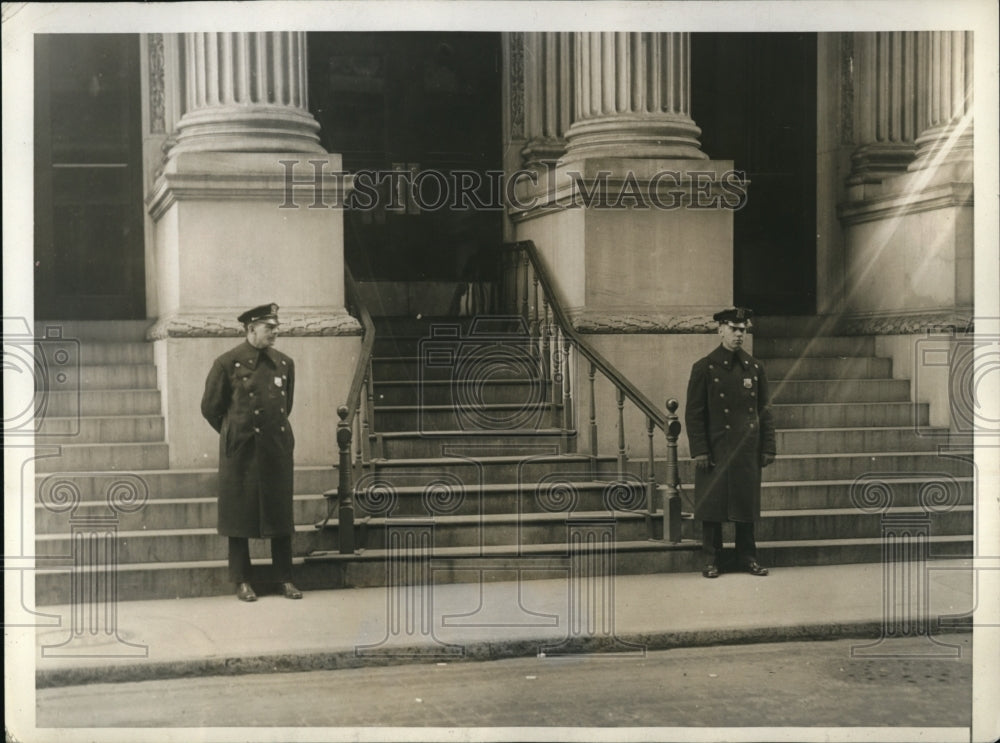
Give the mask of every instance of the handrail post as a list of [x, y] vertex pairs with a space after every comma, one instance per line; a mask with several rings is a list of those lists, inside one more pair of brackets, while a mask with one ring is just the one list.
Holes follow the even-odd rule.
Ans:
[[352, 554], [354, 550], [354, 514], [353, 487], [351, 469], [351, 423], [347, 421], [348, 407], [341, 405], [337, 411], [340, 421], [337, 425], [336, 435], [339, 451], [338, 514], [338, 542], [340, 554]]
[[666, 401], [667, 413], [665, 430], [667, 445], [665, 484], [662, 489], [664, 499], [663, 504], [663, 530], [664, 540], [676, 543], [681, 542], [681, 501], [679, 493], [679, 481], [677, 451], [678, 439], [681, 429], [681, 424], [676, 413], [680, 403], [675, 399], [671, 398]]

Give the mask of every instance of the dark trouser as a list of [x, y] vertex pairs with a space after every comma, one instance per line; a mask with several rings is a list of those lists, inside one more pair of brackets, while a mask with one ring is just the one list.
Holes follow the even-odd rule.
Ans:
[[[737, 558], [741, 565], [745, 565], [756, 559], [756, 546], [754, 532], [754, 524], [750, 522], [740, 522], [735, 523], [735, 539]], [[706, 563], [716, 564], [721, 554], [722, 546], [722, 522], [704, 521], [703, 526], [703, 556]]]
[[[231, 581], [235, 583], [249, 582], [251, 578], [251, 564], [248, 538], [234, 537], [228, 537], [228, 551], [229, 573]], [[272, 561], [276, 575], [276, 580], [282, 582], [291, 581], [292, 573], [292, 559], [291, 536], [271, 538], [271, 547]]]

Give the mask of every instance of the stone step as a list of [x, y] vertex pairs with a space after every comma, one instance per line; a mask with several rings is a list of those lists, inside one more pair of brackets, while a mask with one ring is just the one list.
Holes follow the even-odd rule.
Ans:
[[[563, 545], [527, 545], [520, 547], [440, 549], [432, 564], [435, 583], [481, 582], [568, 578], [573, 550]], [[119, 565], [116, 576], [121, 601], [233, 595], [225, 559]], [[369, 549], [358, 556], [323, 553], [293, 559], [294, 580], [302, 589], [311, 590], [386, 586], [389, 569], [395, 575], [406, 574], [389, 564], [387, 552]], [[773, 568], [850, 563], [878, 563], [882, 561], [883, 539], [877, 538], [758, 542], [758, 555], [762, 563]], [[676, 544], [642, 540], [615, 543], [614, 566], [616, 575], [686, 572], [701, 571], [700, 543], [690, 540]], [[39, 607], [70, 604], [70, 581], [73, 574], [68, 567], [63, 570], [35, 570], [36, 603]], [[972, 536], [931, 536], [926, 543], [933, 557], [971, 557], [973, 550]], [[254, 559], [255, 587], [259, 594], [273, 587], [264, 582], [272, 578], [267, 559]], [[94, 569], [79, 569], [84, 580]], [[731, 541], [724, 546], [732, 551]]]
[[163, 417], [158, 415], [130, 416], [80, 417], [69, 417], [65, 418], [47, 417], [37, 420], [39, 436], [67, 438], [66, 443], [112, 443], [163, 442], [165, 434], [165, 425]]
[[803, 380], [808, 379], [875, 379], [892, 377], [892, 360], [888, 358], [858, 356], [839, 358], [821, 357], [771, 358], [766, 361], [765, 367], [769, 379]]
[[875, 356], [875, 345], [873, 336], [838, 336], [772, 337], [755, 335], [753, 341], [753, 355], [764, 360], [783, 357], [822, 357]]
[[383, 456], [388, 459], [401, 459], [448, 457], [450, 452], [459, 451], [470, 445], [488, 448], [492, 456], [528, 456], [540, 450], [560, 453], [569, 452], [574, 444], [575, 432], [567, 432], [565, 440], [562, 430], [556, 429], [539, 430], [533, 429], [524, 430], [520, 429], [508, 430], [476, 430], [429, 433], [425, 432], [394, 432], [381, 434]]
[[541, 369], [539, 361], [530, 355], [530, 351], [521, 346], [491, 344], [478, 347], [473, 350], [462, 348], [453, 357], [447, 353], [445, 358], [439, 358], [436, 353], [429, 352], [426, 357], [376, 357], [372, 359], [374, 378], [380, 382], [398, 380], [441, 380], [461, 382], [477, 382], [484, 379], [497, 380], [532, 380], [541, 377]]
[[[127, 532], [195, 529], [214, 529], [217, 523], [217, 498], [211, 494], [202, 497], [150, 499], [138, 509], [123, 511], [111, 511], [105, 500], [82, 501], [72, 510], [55, 510], [41, 503], [35, 505], [35, 524], [36, 534], [57, 535], [71, 533], [72, 519], [85, 518], [116, 517], [117, 529]], [[322, 522], [326, 515], [327, 503], [322, 494], [294, 495], [293, 504], [295, 524], [314, 524]]]
[[834, 335], [838, 322], [836, 316], [819, 315], [785, 316], [767, 315], [753, 318], [753, 329], [755, 336], [761, 336], [770, 338], [828, 336]]
[[858, 404], [848, 403], [821, 403], [775, 404], [771, 405], [774, 423], [777, 428], [820, 428], [913, 426], [927, 428], [929, 420], [929, 405], [925, 403], [901, 402], [891, 402]]
[[42, 351], [46, 362], [50, 367], [54, 367], [68, 364], [78, 366], [96, 366], [116, 364], [128, 365], [137, 364], [154, 364], [154, 348], [151, 342], [127, 342], [93, 341], [81, 342], [77, 341], [63, 342], [40, 342], [37, 347]]
[[65, 379], [59, 379], [60, 391], [78, 389], [82, 391], [97, 390], [153, 390], [157, 389], [156, 368], [153, 364], [120, 364], [116, 365], [103, 365], [67, 366], [60, 371], [65, 375]]
[[463, 316], [459, 317], [441, 316], [421, 316], [377, 316], [372, 318], [378, 335], [388, 337], [405, 336], [430, 337], [432, 330], [437, 330], [440, 335], [442, 328], [449, 332], [457, 328], [457, 338], [464, 339], [473, 336], [508, 336], [512, 334], [526, 335], [526, 327], [519, 316]]
[[[218, 534], [214, 525], [200, 528], [128, 530], [118, 529], [116, 533], [117, 544], [116, 555], [120, 565], [129, 564], [156, 563], [188, 561], [223, 560], [227, 557], [227, 538]], [[70, 535], [64, 533], [35, 535], [36, 555], [51, 558], [71, 556], [73, 545]], [[293, 539], [293, 554], [305, 554], [316, 548], [320, 538], [319, 532], [313, 524], [297, 525]], [[270, 556], [269, 539], [251, 539], [250, 544], [252, 558], [264, 559]]]
[[[513, 580], [520, 572], [522, 579], [567, 578], [570, 567], [570, 556], [580, 551], [563, 545], [526, 545], [520, 548], [506, 546], [440, 549], [434, 561], [434, 574], [436, 583]], [[232, 595], [235, 586], [229, 581], [225, 559], [120, 565], [116, 575], [121, 600], [143, 600], [205, 596]], [[387, 553], [380, 550], [367, 550], [359, 555], [319, 554], [314, 557], [296, 557], [293, 561], [294, 580], [302, 589], [313, 590], [387, 585]], [[698, 544], [693, 542], [675, 544], [642, 540], [617, 543], [614, 557], [616, 574], [689, 571], [701, 568], [697, 553]], [[36, 571], [36, 603], [41, 606], [70, 604], [70, 569]], [[265, 582], [273, 578], [267, 558], [254, 558], [255, 587], [260, 593], [272, 587]], [[83, 580], [93, 569], [80, 569]]]
[[[136, 490], [138, 500], [177, 499], [215, 496], [217, 489], [217, 469], [170, 470], [171, 469], [149, 470], [138, 472], [109, 471], [105, 472], [83, 471], [63, 471], [36, 475], [36, 498], [41, 502], [59, 502], [69, 496], [85, 501], [103, 501], [112, 488], [125, 487]], [[334, 467], [315, 466], [311, 467], [295, 467], [293, 479], [293, 492], [297, 494], [319, 494], [338, 486], [338, 470]]]
[[[838, 480], [848, 480], [864, 477], [906, 474], [935, 473], [964, 477], [972, 474], [971, 452], [967, 457], [940, 455], [934, 452], [890, 452], [860, 453], [842, 453], [779, 455], [774, 463], [762, 471], [762, 479], [766, 482], [796, 482]], [[682, 484], [694, 483], [694, 464], [691, 459], [680, 460], [678, 468]], [[657, 462], [658, 472], [662, 471], [663, 463]]]
[[[881, 537], [836, 539], [778, 541], [772, 542], [758, 541], [757, 546], [758, 559], [762, 564], [776, 568], [816, 565], [883, 563], [884, 541]], [[959, 535], [932, 535], [927, 541], [928, 559], [967, 558], [973, 557], [974, 543], [971, 533]], [[728, 543], [727, 548], [733, 549], [733, 545]]]
[[[851, 480], [841, 480], [802, 482], [763, 482], [761, 494], [762, 509], [773, 511], [785, 510], [871, 507], [875, 504], [884, 503], [888, 506], [913, 507], [925, 505], [929, 507], [939, 506], [945, 508], [955, 505], [972, 506], [974, 497], [974, 480], [970, 477], [928, 473], [922, 476], [890, 475], [862, 477]], [[686, 511], [693, 511], [693, 488], [687, 485], [682, 492], [682, 504]]]
[[59, 445], [59, 453], [54, 456], [43, 456], [35, 459], [35, 471], [41, 473], [55, 473], [81, 471], [114, 471], [125, 472], [137, 470], [147, 470], [164, 469], [169, 466], [168, 445], [164, 442], [152, 443], [80, 444]]
[[161, 411], [160, 391], [154, 389], [141, 389], [109, 390], [95, 390], [50, 391], [45, 395], [36, 398], [36, 417], [110, 416], [121, 415], [159, 415]]
[[[604, 525], [613, 521], [616, 538], [632, 541], [649, 537], [644, 514], [601, 512], [578, 512], [569, 521], [565, 514], [538, 513], [461, 516], [438, 516], [433, 521], [433, 548], [551, 544], [566, 544], [570, 521], [588, 524], [597, 521]], [[227, 557], [227, 540], [213, 526], [201, 528], [127, 530], [118, 528], [116, 554], [121, 563], [173, 562], [187, 560], [218, 560]], [[313, 524], [297, 525], [293, 541], [293, 553], [299, 555], [325, 550], [336, 551], [338, 547], [336, 519], [332, 519], [327, 529], [316, 529]], [[364, 526], [356, 522], [355, 548], [386, 549], [387, 531], [385, 518], [366, 519]], [[36, 535], [36, 555], [47, 557], [70, 556], [74, 545], [68, 533]], [[271, 554], [268, 539], [250, 541], [251, 557], [266, 558]], [[396, 526], [405, 529], [415, 523], [426, 523], [423, 519], [397, 520]]]
[[825, 380], [788, 380], [776, 379], [770, 382], [771, 403], [856, 403], [879, 402], [905, 402], [910, 400], [910, 381], [905, 379]]
[[555, 477], [565, 477], [571, 480], [603, 479], [614, 476], [617, 468], [613, 457], [601, 457], [595, 462], [588, 456], [576, 454], [557, 454], [555, 445], [540, 446], [536, 456], [492, 456], [493, 448], [468, 445], [452, 451], [449, 457], [375, 460], [368, 476], [375, 478], [389, 478], [392, 483], [404, 477], [408, 485], [422, 485], [442, 480], [454, 487], [477, 487], [481, 485], [531, 483], [546, 482]]
[[415, 379], [386, 381], [375, 379], [373, 390], [375, 405], [460, 405], [465, 410], [475, 411], [484, 406], [515, 403], [534, 408], [544, 408], [550, 401], [550, 385], [538, 380], [527, 380], [515, 381], [486, 379], [481, 382], [465, 383], [454, 383], [448, 380], [419, 381]]
[[888, 452], [911, 451], [936, 451], [941, 444], [946, 442], [948, 433], [946, 429], [927, 429], [922, 436], [912, 427], [873, 427], [866, 428], [786, 429], [776, 431], [777, 451], [783, 454], [795, 454], [839, 452]]
[[[646, 484], [637, 477], [620, 481], [572, 481], [558, 476], [532, 486], [502, 485], [454, 488], [415, 485], [405, 475], [392, 482], [392, 497], [386, 500], [386, 481], [367, 480], [355, 496], [356, 519], [368, 516], [400, 518], [482, 514], [559, 513], [611, 510], [644, 510], [646, 501]], [[764, 483], [762, 489], [762, 509], [769, 511], [870, 508], [875, 500], [885, 497], [885, 505], [899, 507], [929, 506], [941, 509], [973, 505], [973, 479], [939, 476], [935, 478], [894, 478], [806, 483]], [[215, 527], [217, 515], [217, 499], [207, 491], [205, 496], [185, 498], [152, 498], [139, 509], [116, 512], [118, 528], [129, 531]], [[111, 515], [105, 500], [81, 501], [72, 511], [62, 504], [46, 505], [38, 502], [35, 507], [35, 529], [37, 534], [66, 534], [71, 530], [71, 517], [95, 517]], [[327, 501], [320, 493], [294, 496], [294, 519], [297, 524], [320, 523], [327, 515]], [[685, 511], [693, 511], [692, 490], [681, 491]], [[653, 496], [656, 509], [661, 507], [659, 494]]]
[[501, 428], [511, 422], [520, 427], [539, 429], [557, 427], [561, 424], [562, 406], [553, 404], [537, 405], [527, 408], [521, 403], [480, 405], [474, 409], [475, 417], [471, 416], [452, 405], [401, 405], [397, 406], [379, 405], [375, 412], [375, 431], [424, 431], [435, 432], [461, 430], [463, 425], [493, 423], [492, 429]]
[[56, 332], [64, 339], [73, 339], [85, 342], [95, 341], [100, 342], [142, 342], [146, 340], [146, 331], [153, 324], [152, 320], [142, 319], [139, 320], [89, 321], [67, 320], [36, 320], [35, 325], [35, 332], [38, 339], [50, 338]]
[[[841, 537], [856, 539], [877, 538], [881, 536], [887, 519], [910, 517], [926, 524], [929, 533], [938, 536], [958, 536], [971, 535], [973, 528], [973, 505], [961, 506], [956, 505], [943, 512], [927, 511], [919, 507], [895, 507], [872, 513], [866, 513], [856, 508], [834, 509], [802, 509], [778, 511], [762, 511], [760, 520], [755, 523], [755, 537], [759, 542], [778, 541], [803, 541]], [[701, 523], [691, 520], [684, 522], [683, 536], [690, 539], [701, 539]]]

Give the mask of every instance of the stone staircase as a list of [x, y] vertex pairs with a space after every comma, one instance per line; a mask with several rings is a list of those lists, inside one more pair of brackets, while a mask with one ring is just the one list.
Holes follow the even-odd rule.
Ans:
[[[523, 330], [515, 324], [474, 327], [467, 318], [461, 321], [379, 318], [375, 354], [373, 467], [357, 474], [355, 555], [339, 555], [336, 518], [319, 528], [327, 511], [323, 492], [336, 487], [337, 471], [330, 467], [298, 467], [295, 472], [296, 580], [305, 588], [365, 586], [430, 579], [441, 582], [565, 576], [573, 556], [592, 555], [595, 543], [613, 543], [613, 568], [618, 574], [698, 570], [699, 525], [687, 519], [679, 545], [648, 539], [643, 466], [633, 461], [619, 478], [616, 459], [575, 454], [575, 431], [562, 429], [562, 404], [549, 401], [549, 387], [528, 360]], [[757, 529], [761, 561], [773, 566], [881, 561], [885, 517], [929, 517], [932, 556], [969, 556], [972, 549], [972, 467], [968, 458], [937, 452], [943, 432], [928, 431], [928, 406], [909, 402], [909, 381], [891, 379], [891, 361], [874, 357], [873, 338], [809, 337], [794, 323], [769, 323], [755, 339], [755, 354], [766, 361], [773, 392], [779, 459], [764, 472], [763, 517]], [[134, 323], [46, 323], [62, 326], [62, 343], [46, 346], [46, 355], [58, 352], [65, 380], [46, 395], [37, 448], [36, 554], [65, 557], [66, 568], [35, 571], [38, 604], [68, 603], [75, 534], [110, 514], [106, 497], [112, 492], [125, 506], [114, 513], [118, 595], [122, 600], [228, 594], [224, 540], [215, 533], [215, 470], [169, 470], [151, 345], [143, 340], [146, 322]], [[679, 463], [686, 510], [690, 510], [692, 463]], [[268, 543], [252, 539], [252, 556], [267, 563]], [[891, 508], [879, 508], [890, 489]]]

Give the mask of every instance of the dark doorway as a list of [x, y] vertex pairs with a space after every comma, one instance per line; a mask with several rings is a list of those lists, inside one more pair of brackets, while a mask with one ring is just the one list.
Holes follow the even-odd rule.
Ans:
[[142, 211], [140, 96], [139, 91], [139, 36], [132, 34], [62, 34], [35, 36], [35, 181], [34, 186], [35, 318], [106, 320], [145, 317], [144, 245]]
[[[345, 259], [358, 280], [455, 280], [467, 273], [476, 253], [499, 245], [501, 238], [501, 212], [487, 173], [501, 168], [500, 75], [500, 36], [492, 33], [399, 32], [313, 33], [309, 35], [309, 110], [321, 124], [320, 137], [326, 150], [343, 155], [344, 169], [361, 178], [363, 172], [405, 171], [408, 175], [396, 182], [374, 177], [345, 212]], [[403, 193], [419, 172], [441, 174], [421, 179], [420, 197], [412, 200]], [[481, 185], [471, 188], [477, 199], [458, 197], [456, 186], [474, 186], [478, 179]]]
[[745, 171], [749, 182], [747, 204], [734, 215], [734, 302], [754, 309], [759, 314], [814, 314], [816, 305], [816, 34], [781, 33], [736, 33], [732, 34], [692, 34], [692, 116], [702, 130], [701, 145], [712, 159], [733, 160], [735, 169]]

